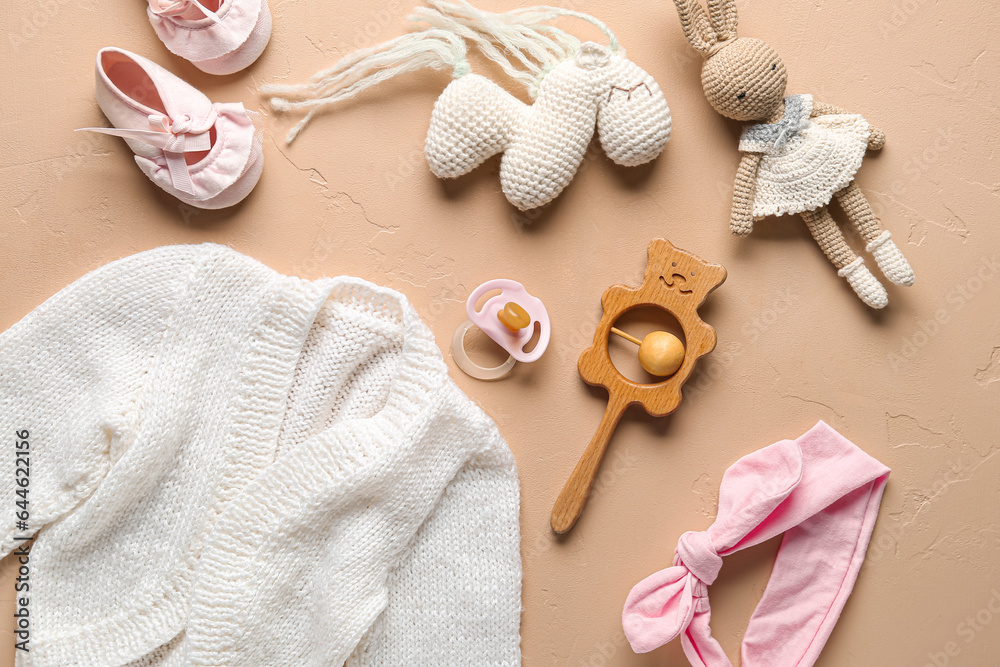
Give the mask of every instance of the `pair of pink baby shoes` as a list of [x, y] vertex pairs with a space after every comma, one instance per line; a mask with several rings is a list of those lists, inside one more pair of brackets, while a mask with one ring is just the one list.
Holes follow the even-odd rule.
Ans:
[[[245, 109], [241, 103], [214, 103], [191, 85], [149, 60], [123, 49], [109, 47], [99, 50], [96, 61], [96, 95], [99, 106], [115, 128], [82, 128], [124, 138], [134, 154], [138, 166], [155, 184], [188, 205], [214, 210], [234, 205], [246, 197], [259, 180], [263, 164], [261, 120], [258, 113]], [[266, 0], [149, 0], [148, 16], [156, 32], [171, 52], [187, 59], [206, 73], [227, 74], [241, 70], [256, 60], [268, 42], [271, 31], [271, 17]]]

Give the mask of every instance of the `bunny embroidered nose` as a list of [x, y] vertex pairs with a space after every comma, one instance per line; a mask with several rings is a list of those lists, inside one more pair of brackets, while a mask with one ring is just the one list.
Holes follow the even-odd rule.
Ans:
[[723, 561], [715, 549], [707, 532], [692, 532], [688, 531], [681, 536], [676, 549], [675, 565], [681, 565], [687, 568], [695, 577], [706, 585], [710, 585], [714, 583], [721, 569]]

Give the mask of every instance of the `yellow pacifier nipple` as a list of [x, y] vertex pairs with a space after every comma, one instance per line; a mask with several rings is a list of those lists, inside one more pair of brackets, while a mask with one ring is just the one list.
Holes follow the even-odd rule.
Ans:
[[527, 312], [521, 306], [514, 302], [508, 302], [502, 309], [497, 312], [497, 318], [502, 324], [512, 331], [516, 332], [527, 327], [531, 324], [531, 319]]

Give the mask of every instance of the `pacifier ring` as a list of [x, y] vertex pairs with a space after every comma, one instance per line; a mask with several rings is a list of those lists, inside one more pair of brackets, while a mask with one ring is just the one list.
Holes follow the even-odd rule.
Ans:
[[465, 348], [465, 337], [469, 329], [476, 325], [470, 320], [466, 320], [463, 324], [458, 327], [453, 334], [451, 346], [451, 353], [456, 363], [462, 371], [476, 379], [487, 381], [498, 380], [508, 375], [515, 365], [516, 361], [513, 355], [509, 355], [506, 361], [498, 366], [491, 368], [484, 367], [474, 362], [468, 355]]

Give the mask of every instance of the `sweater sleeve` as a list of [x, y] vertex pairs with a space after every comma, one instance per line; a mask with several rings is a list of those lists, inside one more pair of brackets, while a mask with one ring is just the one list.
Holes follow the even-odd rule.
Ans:
[[402, 563], [389, 576], [387, 606], [357, 647], [346, 667], [402, 665], [481, 666], [512, 667], [520, 664], [521, 568], [519, 520], [519, 485], [513, 456], [493, 426], [490, 447], [468, 462], [446, 488], [430, 516], [420, 528]]
[[3, 445], [3, 467], [0, 471], [0, 557], [9, 553], [19, 542], [15, 537], [27, 537], [65, 514], [90, 495], [128, 444], [136, 426], [137, 410], [144, 378], [166, 326], [175, 295], [184, 285], [193, 255], [171, 248], [149, 251], [121, 259], [89, 273], [56, 294], [0, 335], [0, 429]]

